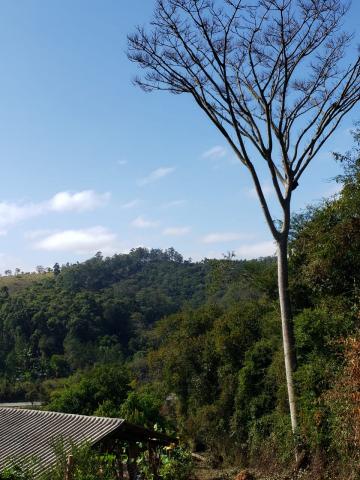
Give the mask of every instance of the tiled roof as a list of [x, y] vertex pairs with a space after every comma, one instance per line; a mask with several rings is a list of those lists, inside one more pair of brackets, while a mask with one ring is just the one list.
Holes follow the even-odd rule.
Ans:
[[52, 447], [54, 441], [58, 439], [70, 440], [77, 444], [88, 442], [93, 446], [105, 437], [128, 424], [123, 419], [88, 416], [39, 411], [40, 410], [28, 410], [9, 408], [0, 408], [0, 471], [4, 466], [5, 462], [10, 458], [17, 457], [24, 459], [35, 456], [39, 463], [38, 471], [54, 463], [56, 457]]

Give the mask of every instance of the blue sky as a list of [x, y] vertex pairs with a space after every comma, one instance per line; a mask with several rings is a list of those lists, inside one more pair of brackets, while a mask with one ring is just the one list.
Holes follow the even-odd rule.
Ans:
[[[234, 249], [242, 259], [272, 253], [274, 248], [247, 174], [233, 156], [223, 140], [189, 98], [162, 93], [146, 94], [130, 84], [137, 68], [126, 59], [126, 34], [151, 18], [153, 0], [0, 0], [0, 153], [2, 177], [0, 192], [0, 273], [6, 268], [32, 270], [37, 265], [51, 266], [57, 261], [61, 263], [82, 260], [101, 250], [106, 254], [126, 251], [139, 245], [164, 248], [173, 246], [185, 256], [197, 259], [216, 256]], [[295, 210], [336, 191], [331, 179], [338, 171], [328, 152], [346, 150], [351, 144], [350, 127], [360, 117], [358, 108], [344, 122], [306, 174], [294, 197]], [[354, 2], [347, 26], [355, 30], [360, 15], [360, 5]]]

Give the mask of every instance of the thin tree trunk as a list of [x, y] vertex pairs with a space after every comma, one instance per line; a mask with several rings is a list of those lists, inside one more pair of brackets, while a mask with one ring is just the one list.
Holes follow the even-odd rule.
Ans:
[[65, 480], [72, 480], [73, 476], [74, 463], [74, 459], [73, 455], [69, 455], [67, 458], [66, 466], [65, 471]]
[[280, 306], [282, 327], [283, 344], [287, 387], [292, 431], [294, 435], [297, 430], [297, 420], [296, 401], [294, 389], [293, 374], [296, 367], [296, 358], [294, 344], [294, 338], [292, 324], [292, 319], [288, 280], [288, 259], [287, 255], [288, 245], [288, 235], [283, 233], [277, 243], [278, 249], [278, 285]]

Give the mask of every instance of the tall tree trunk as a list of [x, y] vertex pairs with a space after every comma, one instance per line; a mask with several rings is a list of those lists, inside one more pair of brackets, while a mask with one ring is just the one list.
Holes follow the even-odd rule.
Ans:
[[288, 279], [288, 233], [283, 233], [277, 242], [278, 266], [278, 285], [281, 317], [283, 342], [288, 399], [290, 410], [291, 424], [293, 435], [297, 430], [297, 420], [296, 401], [294, 389], [293, 374], [296, 367], [296, 358], [294, 344], [294, 340], [292, 320], [290, 299]]

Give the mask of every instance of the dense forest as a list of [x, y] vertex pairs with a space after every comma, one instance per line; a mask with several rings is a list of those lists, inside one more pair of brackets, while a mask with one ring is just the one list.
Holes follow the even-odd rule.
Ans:
[[1, 290], [1, 321], [2, 331], [0, 361], [0, 371], [13, 378], [20, 380], [30, 379], [34, 381], [45, 378], [64, 376], [77, 369], [102, 361], [109, 362], [113, 359], [125, 358], [142, 348], [144, 334], [157, 320], [180, 309], [188, 301], [194, 306], [204, 302], [206, 264], [194, 264], [183, 260], [181, 256], [172, 249], [166, 251], [139, 249], [127, 255], [118, 255], [103, 259], [100, 253], [88, 261], [81, 264], [63, 267], [60, 272], [55, 266], [53, 275], [38, 275], [39, 279], [28, 284], [26, 277], [23, 287], [19, 281], [16, 290], [11, 294], [5, 284]]
[[[293, 450], [286, 392], [276, 278], [276, 260], [272, 257], [246, 261], [227, 255], [221, 260], [187, 261], [172, 248], [165, 251], [139, 248], [128, 253], [104, 259], [100, 253], [86, 262], [54, 268], [52, 274], [38, 274], [35, 281], [22, 283], [20, 274], [15, 288], [9, 289], [4, 278], [0, 294], [0, 397], [2, 401], [43, 400], [49, 409], [73, 413], [122, 416], [136, 423], [175, 432], [196, 451], [209, 453], [214, 463], [253, 465], [278, 468], [291, 464]], [[297, 353], [296, 387], [300, 408], [299, 438], [306, 453], [306, 462], [314, 472], [329, 471], [341, 478], [356, 478], [360, 469], [360, 349], [359, 326], [360, 273], [360, 133], [356, 131], [354, 150], [337, 157], [344, 170], [337, 180], [341, 192], [293, 216], [290, 251], [291, 292]]]

